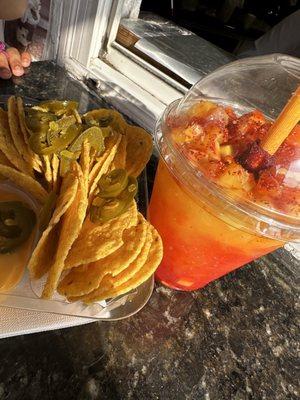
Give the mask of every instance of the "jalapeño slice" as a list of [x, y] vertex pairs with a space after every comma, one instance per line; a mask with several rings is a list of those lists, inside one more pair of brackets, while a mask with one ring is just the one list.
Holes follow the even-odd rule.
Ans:
[[86, 138], [89, 142], [91, 147], [95, 149], [99, 153], [103, 151], [104, 149], [104, 141], [101, 129], [98, 127], [91, 127], [81, 132], [81, 133], [71, 144], [68, 148], [69, 151], [74, 152], [80, 152], [84, 141]]
[[19, 201], [8, 201], [6, 202], [0, 202], [0, 253], [4, 254], [12, 251], [26, 241], [29, 237], [36, 223], [36, 216], [34, 212], [28, 206], [23, 203]]
[[135, 196], [137, 192], [138, 186], [136, 178], [129, 176], [127, 184], [125, 188], [118, 196], [110, 198], [102, 198], [100, 193], [94, 200], [91, 207], [90, 212], [90, 218], [93, 223], [103, 223], [117, 217], [126, 211], [129, 207]]
[[98, 185], [100, 193], [99, 196], [103, 198], [110, 198], [118, 196], [127, 186], [128, 182], [128, 175], [125, 169], [115, 169], [109, 173], [102, 176], [99, 181]]

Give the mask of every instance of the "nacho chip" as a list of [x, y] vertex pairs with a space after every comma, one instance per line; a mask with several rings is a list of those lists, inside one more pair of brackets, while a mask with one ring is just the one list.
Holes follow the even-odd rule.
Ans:
[[20, 128], [23, 135], [24, 142], [28, 145], [29, 145], [29, 137], [30, 137], [26, 122], [24, 106], [23, 101], [20, 97], [17, 97], [16, 102], [17, 100], [17, 106], [19, 121]]
[[122, 237], [124, 230], [137, 224], [137, 207], [135, 202], [132, 202], [132, 204], [126, 212], [119, 216], [103, 224], [96, 224], [92, 223], [88, 216], [85, 220], [80, 233], [77, 239], [74, 243], [67, 257], [65, 264], [65, 268], [68, 269], [102, 259], [121, 247], [123, 243]]
[[82, 171], [86, 187], [88, 188], [89, 180], [89, 176], [90, 156], [90, 144], [86, 139], [83, 144], [82, 149], [80, 160], [80, 164]]
[[130, 264], [129, 266], [122, 271], [115, 275], [112, 274], [114, 277], [112, 281], [113, 282], [113, 286], [116, 287], [121, 285], [125, 282], [131, 278], [139, 271], [146, 261], [148, 254], [149, 253], [152, 241], [152, 236], [151, 227], [148, 223], [147, 225], [146, 236], [144, 244], [139, 254]]
[[90, 173], [89, 178], [89, 193], [90, 195], [94, 193], [97, 186], [98, 181], [100, 180], [101, 176], [105, 174], [108, 170], [118, 149], [122, 136], [118, 134], [114, 134], [106, 139], [108, 139], [105, 143], [106, 149], [102, 156], [100, 156], [98, 160], [95, 164]]
[[0, 108], [0, 146], [1, 150], [5, 155], [10, 162], [19, 170], [29, 175], [32, 175], [32, 170], [30, 167], [23, 159], [19, 154], [15, 147], [10, 133], [8, 121], [8, 117], [6, 112]]
[[95, 160], [96, 160], [97, 152], [98, 151], [94, 148], [91, 148], [90, 153], [90, 162], [89, 171], [91, 172], [93, 168]]
[[115, 286], [116, 278], [108, 275], [103, 279], [98, 289], [95, 290], [89, 294], [77, 297], [71, 297], [67, 300], [76, 301], [80, 300], [86, 303], [90, 303], [115, 297], [126, 293], [138, 287], [151, 277], [161, 262], [163, 254], [163, 248], [161, 238], [155, 229], [151, 225], [150, 227], [152, 237], [152, 241], [148, 255], [144, 264], [134, 276], [127, 280], [122, 284], [118, 286]]
[[26, 123], [24, 107], [22, 99], [18, 96], [16, 100], [17, 106], [18, 118], [19, 126], [23, 136], [24, 143], [26, 146], [28, 154], [30, 157], [30, 162], [35, 170], [41, 173], [42, 171], [42, 162], [39, 156], [32, 151], [29, 145], [29, 134]]
[[83, 115], [84, 120], [92, 120], [90, 119], [101, 122], [100, 123], [100, 127], [103, 126], [109, 126], [115, 131], [121, 134], [125, 134], [127, 124], [121, 114], [115, 110], [102, 108], [103, 109], [97, 109], [90, 111]]
[[0, 164], [8, 166], [14, 168], [13, 164], [9, 161], [5, 154], [0, 150]]
[[57, 239], [60, 228], [58, 224], [60, 220], [73, 201], [77, 192], [78, 180], [74, 173], [70, 171], [63, 179], [60, 194], [57, 200], [55, 209], [48, 226], [44, 231], [32, 255], [28, 265], [29, 272], [32, 279], [39, 279], [47, 272], [51, 265], [52, 259], [51, 257], [55, 252], [57, 244]]
[[118, 147], [117, 152], [113, 160], [113, 165], [114, 169], [125, 169], [126, 167], [126, 156], [127, 152], [126, 151], [127, 143], [127, 139], [126, 135], [122, 135], [122, 137], [120, 143]]
[[43, 162], [43, 166], [45, 179], [47, 183], [48, 188], [50, 189], [52, 186], [52, 170], [51, 165], [50, 156], [47, 155], [42, 157]]
[[58, 190], [59, 182], [60, 178], [59, 173], [59, 167], [60, 161], [57, 155], [53, 153], [51, 162], [52, 176], [52, 188], [54, 192], [57, 192]]
[[76, 119], [77, 123], [82, 124], [82, 120], [80, 115], [76, 108], [73, 110], [73, 113]]
[[8, 179], [13, 182], [21, 188], [33, 195], [41, 204], [46, 200], [47, 196], [47, 192], [36, 180], [29, 176], [15, 169], [8, 166], [0, 165], [0, 175]]
[[80, 166], [76, 164], [79, 183], [76, 195], [72, 203], [63, 216], [61, 222], [61, 226], [56, 253], [54, 257], [54, 261], [49, 270], [46, 284], [43, 291], [42, 297], [46, 299], [51, 299], [56, 289], [63, 270], [66, 258], [72, 245], [77, 238], [81, 229], [86, 213], [88, 203], [87, 194], [87, 189], [83, 175]]
[[17, 106], [16, 98], [12, 95], [8, 100], [8, 118], [10, 131], [12, 139], [16, 149], [23, 159], [28, 163], [31, 168], [33, 168], [32, 163], [32, 159], [29, 154], [22, 134], [21, 133], [21, 129], [19, 123], [18, 111]]
[[74, 296], [80, 296], [90, 292], [99, 287], [102, 279], [106, 274], [116, 275], [128, 267], [130, 263], [138, 257], [146, 240], [147, 227], [147, 223], [141, 214], [139, 214], [137, 225], [124, 231], [122, 238], [123, 244], [120, 248], [108, 256], [100, 260], [90, 264], [74, 268], [64, 278], [61, 282], [58, 288], [59, 293], [67, 297]]
[[136, 126], [128, 125], [126, 130], [127, 144], [126, 167], [128, 174], [133, 176], [138, 177], [145, 167], [151, 156], [153, 147], [152, 139], [150, 135], [143, 129]]

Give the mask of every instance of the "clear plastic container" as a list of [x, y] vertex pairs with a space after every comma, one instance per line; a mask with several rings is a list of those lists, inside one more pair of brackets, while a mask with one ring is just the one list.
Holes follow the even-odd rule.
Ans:
[[[275, 119], [300, 83], [300, 59], [276, 54], [274, 55], [245, 59], [231, 63], [217, 70], [194, 85], [182, 100], [172, 103], [166, 110], [156, 126], [156, 143], [161, 156], [155, 182], [149, 209], [150, 220], [160, 233], [164, 243], [164, 257], [156, 276], [163, 283], [174, 288], [184, 290], [194, 290], [204, 286], [213, 280], [283, 245], [289, 241], [300, 241], [300, 214], [294, 211], [242, 195], [241, 192], [227, 188], [211, 179], [182, 152], [174, 141], [173, 130], [175, 120], [189, 124], [190, 112], [191, 108], [202, 100], [208, 100], [226, 107], [231, 107], [237, 115], [242, 115], [255, 109], [260, 109], [269, 120]], [[292, 163], [285, 169], [286, 185], [300, 188], [300, 154], [298, 149]], [[300, 199], [298, 194], [296, 208], [300, 206]]]
[[[95, 303], [88, 305], [78, 301], [73, 303], [67, 301], [57, 293], [51, 300], [45, 300], [40, 298], [42, 291], [44, 280], [31, 281], [24, 265], [24, 273], [22, 279], [15, 282], [14, 287], [8, 291], [0, 289], [0, 317], [1, 315], [1, 307], [8, 307], [39, 311], [86, 318], [92, 318], [99, 320], [117, 320], [129, 317], [139, 311], [148, 301], [152, 293], [154, 285], [154, 278], [152, 277], [133, 291], [112, 299]], [[39, 206], [33, 198], [20, 187], [18, 187], [7, 180], [0, 183], [0, 190], [16, 194], [25, 202], [38, 214]], [[147, 178], [145, 170], [139, 177], [139, 190], [137, 198], [138, 210], [145, 215], [148, 205], [148, 201]], [[9, 96], [0, 96], [0, 106], [5, 107]], [[25, 104], [29, 106], [38, 102], [33, 99], [23, 98]], [[33, 242], [34, 247], [39, 237], [39, 232], [36, 232]], [[88, 111], [80, 104], [80, 109], [82, 113]]]

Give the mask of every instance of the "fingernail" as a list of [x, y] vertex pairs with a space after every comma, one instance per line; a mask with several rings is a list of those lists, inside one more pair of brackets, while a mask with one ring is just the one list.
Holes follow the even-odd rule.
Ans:
[[28, 59], [23, 59], [23, 65], [24, 67], [28, 67], [30, 64], [30, 60]]
[[14, 75], [18, 76], [23, 75], [24, 71], [23, 67], [22, 67], [19, 65], [18, 65], [14, 67], [13, 70]]
[[0, 68], [0, 77], [3, 79], [9, 79], [11, 76], [11, 71], [9, 69], [5, 68]]

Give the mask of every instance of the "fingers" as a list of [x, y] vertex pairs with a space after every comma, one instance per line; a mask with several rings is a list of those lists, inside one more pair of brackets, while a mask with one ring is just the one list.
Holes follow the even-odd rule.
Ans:
[[22, 65], [21, 58], [21, 56], [18, 50], [14, 48], [10, 48], [6, 50], [9, 65], [14, 76], [20, 76], [24, 74], [24, 69]]
[[4, 79], [8, 79], [11, 78], [11, 72], [6, 55], [4, 54], [6, 53], [0, 53], [0, 78]]
[[21, 55], [21, 62], [23, 67], [25, 68], [30, 66], [31, 62], [31, 57], [30, 53], [26, 52], [23, 52]]

